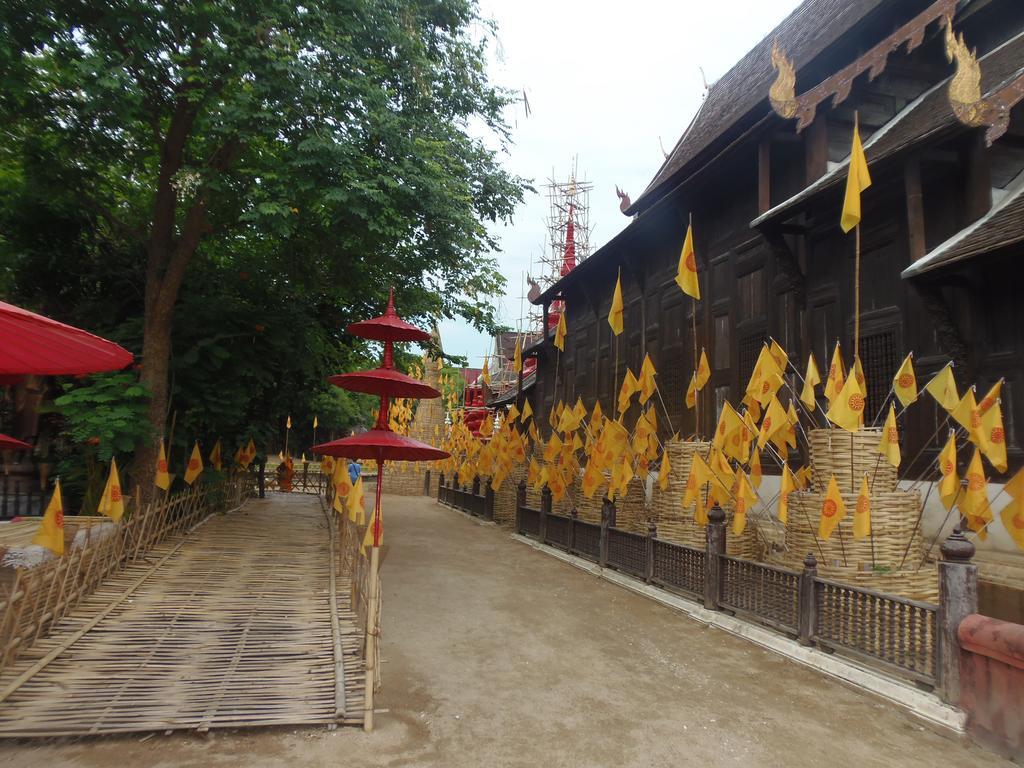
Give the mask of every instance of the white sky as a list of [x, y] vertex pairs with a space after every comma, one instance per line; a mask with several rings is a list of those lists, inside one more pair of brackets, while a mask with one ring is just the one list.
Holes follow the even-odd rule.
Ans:
[[[531, 180], [538, 190], [519, 206], [512, 225], [497, 229], [502, 252], [496, 255], [508, 283], [505, 296], [497, 302], [501, 321], [515, 328], [526, 307], [524, 275], [546, 246], [544, 182], [553, 174], [560, 181], [568, 178], [573, 157], [578, 158], [579, 176], [595, 184], [590, 199], [593, 250], [609, 240], [629, 222], [619, 211], [616, 184], [636, 200], [664, 160], [658, 140], [669, 153], [701, 104], [703, 92], [702, 67], [710, 83], [717, 79], [796, 7], [801, 0], [630, 0], [602, 3], [591, 0], [480, 0], [482, 16], [496, 20], [498, 41], [491, 44], [491, 79], [495, 84], [526, 91], [532, 114], [526, 119], [522, 104], [508, 111], [514, 142], [504, 164], [510, 171]], [[467, 355], [471, 367], [479, 367], [491, 341], [462, 322], [445, 321], [440, 327], [443, 346], [448, 353]]]

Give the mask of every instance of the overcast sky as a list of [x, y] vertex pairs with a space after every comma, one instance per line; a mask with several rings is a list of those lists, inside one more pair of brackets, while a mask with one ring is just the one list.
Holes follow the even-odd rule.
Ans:
[[[517, 210], [513, 224], [498, 230], [502, 252], [497, 257], [508, 283], [505, 296], [498, 301], [499, 317], [514, 328], [525, 308], [523, 276], [546, 246], [544, 185], [552, 174], [565, 181], [576, 156], [580, 175], [595, 184], [590, 201], [593, 249], [610, 240], [628, 221], [619, 211], [616, 184], [636, 199], [663, 162], [662, 148], [669, 153], [700, 106], [704, 90], [701, 67], [710, 83], [721, 76], [799, 4], [800, 0], [631, 0], [596, 4], [593, 0], [480, 0], [482, 15], [498, 22], [497, 40], [491, 44], [491, 79], [495, 84], [526, 91], [532, 112], [527, 118], [521, 104], [507, 112], [515, 143], [504, 162], [509, 171], [532, 180], [539, 193], [530, 195]], [[460, 322], [444, 322], [439, 329], [446, 352], [468, 356], [470, 366], [479, 367], [491, 341]]]

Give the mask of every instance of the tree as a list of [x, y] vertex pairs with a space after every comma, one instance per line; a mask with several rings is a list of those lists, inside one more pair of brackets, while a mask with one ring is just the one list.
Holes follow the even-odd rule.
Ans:
[[[5, 132], [0, 183], [46, 209], [59, 210], [58, 220], [87, 240], [92, 255], [115, 252], [141, 302], [141, 381], [151, 394], [148, 417], [158, 435], [167, 419], [175, 310], [196, 259], [221, 270], [239, 269], [279, 287], [288, 300], [308, 299], [314, 285], [340, 322], [379, 310], [388, 284], [395, 281], [406, 313], [463, 317], [481, 328], [494, 325], [488, 298], [502, 286], [484, 221], [509, 218], [526, 185], [500, 168], [497, 154], [469, 132], [470, 122], [489, 128], [501, 146], [509, 139], [501, 114], [510, 94], [488, 84], [485, 72], [486, 33], [474, 0], [248, 0], [180, 0], [171, 4], [145, 0], [30, 0], [5, 3], [0, 13], [0, 110]], [[43, 245], [53, 268], [73, 266]], [[4, 250], [23, 256], [21, 244], [8, 238]], [[152, 443], [139, 461], [151, 462]]]

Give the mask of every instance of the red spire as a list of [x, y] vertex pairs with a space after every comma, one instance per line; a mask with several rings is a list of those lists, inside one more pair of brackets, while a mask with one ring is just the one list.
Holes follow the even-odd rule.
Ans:
[[568, 214], [568, 219], [566, 229], [566, 236], [563, 262], [560, 273], [563, 277], [575, 268], [576, 264], [575, 232], [574, 221], [574, 205], [570, 203]]

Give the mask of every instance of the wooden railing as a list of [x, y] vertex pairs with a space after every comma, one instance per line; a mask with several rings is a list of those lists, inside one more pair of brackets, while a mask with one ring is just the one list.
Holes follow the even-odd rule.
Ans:
[[551, 512], [552, 501], [549, 489], [542, 490], [540, 509], [527, 507], [525, 483], [518, 488], [516, 530], [520, 534], [652, 584], [701, 600], [710, 610], [723, 610], [773, 629], [811, 645], [842, 653], [892, 674], [931, 686], [939, 684], [937, 630], [938, 606], [830, 581], [817, 577], [817, 563], [810, 554], [801, 572], [725, 555], [724, 513], [718, 508], [709, 513], [706, 548], [702, 550], [658, 539], [653, 523], [645, 535], [616, 528], [614, 503], [605, 498], [601, 524], [583, 522], [572, 515], [558, 515]]
[[0, 673], [38, 640], [46, 636], [54, 625], [109, 577], [142, 558], [162, 543], [185, 534], [212, 513], [238, 507], [252, 493], [253, 485], [249, 475], [240, 475], [215, 484], [200, 484], [169, 497], [163, 497], [134, 510], [130, 509], [120, 522], [93, 526], [85, 529], [85, 541], [69, 548], [63, 556], [53, 558], [35, 567], [18, 569], [10, 589], [0, 594]]
[[438, 492], [438, 501], [445, 505], [462, 511], [485, 520], [494, 520], [494, 493], [489, 480], [482, 484], [480, 477], [475, 477], [470, 487], [461, 486], [456, 479], [452, 479], [446, 484], [445, 476], [441, 474], [439, 479]]

